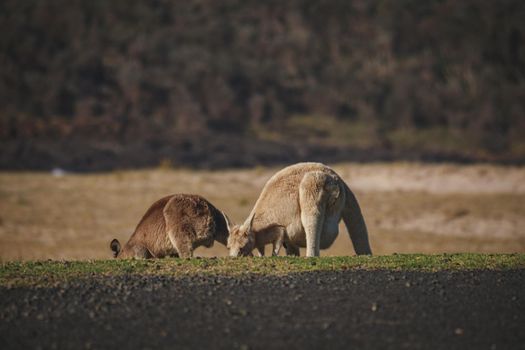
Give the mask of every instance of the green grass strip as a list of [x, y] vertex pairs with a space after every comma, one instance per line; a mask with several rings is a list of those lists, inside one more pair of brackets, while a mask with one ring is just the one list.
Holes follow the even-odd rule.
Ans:
[[205, 258], [183, 259], [174, 258], [153, 260], [105, 260], [83, 261], [47, 261], [5, 262], [0, 264], [0, 286], [47, 285], [72, 279], [125, 274], [182, 276], [196, 274], [235, 275], [252, 274], [283, 275], [291, 273], [318, 271], [337, 271], [355, 269], [378, 270], [400, 270], [434, 271], [447, 270], [458, 271], [483, 269], [490, 270], [525, 269], [525, 254], [477, 254], [465, 253], [460, 254], [425, 255], [421, 254], [400, 254], [384, 256], [357, 256], [312, 258], [296, 257], [238, 258]]

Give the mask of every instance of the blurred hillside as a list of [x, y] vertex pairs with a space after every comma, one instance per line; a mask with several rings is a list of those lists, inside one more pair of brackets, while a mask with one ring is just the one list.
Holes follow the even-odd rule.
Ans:
[[397, 159], [522, 162], [525, 158], [525, 4], [520, 0], [485, 1], [473, 0], [281, 1], [246, 1], [4, 0], [0, 4], [0, 168], [48, 169], [57, 166], [80, 170], [95, 170], [156, 165], [160, 163], [204, 167], [238, 166], [290, 162], [306, 159], [327, 161]]

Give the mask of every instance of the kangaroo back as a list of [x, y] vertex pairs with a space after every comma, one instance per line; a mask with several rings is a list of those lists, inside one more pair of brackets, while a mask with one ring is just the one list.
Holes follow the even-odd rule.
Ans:
[[197, 242], [211, 238], [213, 239], [215, 230], [215, 222], [211, 213], [210, 204], [203, 198], [197, 195], [174, 195], [167, 203], [163, 210], [167, 231], [177, 235], [182, 235], [185, 239], [193, 242]]
[[367, 227], [356, 197], [346, 184], [344, 184], [346, 195], [345, 206], [342, 215], [344, 222], [354, 247], [356, 254], [361, 255], [367, 254], [371, 256], [372, 252], [369, 243]]
[[162, 198], [154, 203], [146, 212], [137, 226], [134, 232], [121, 251], [119, 240], [113, 240], [110, 245], [115, 257], [124, 258], [142, 258], [172, 256], [191, 257], [194, 249], [199, 246], [211, 247], [215, 239], [225, 245], [229, 232], [225, 215], [204, 198], [197, 195], [185, 194], [176, 194]]

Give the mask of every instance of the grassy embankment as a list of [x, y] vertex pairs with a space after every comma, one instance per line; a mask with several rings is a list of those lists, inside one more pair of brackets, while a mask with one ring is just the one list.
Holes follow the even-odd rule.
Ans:
[[291, 257], [257, 258], [215, 258], [181, 259], [175, 258], [156, 260], [104, 260], [82, 261], [54, 261], [8, 262], [0, 265], [0, 286], [51, 285], [56, 282], [66, 281], [70, 279], [132, 274], [137, 275], [155, 275], [178, 276], [202, 274], [217, 274], [235, 276], [246, 274], [270, 274], [281, 276], [290, 273], [321, 271], [338, 271], [352, 269], [375, 270], [379, 269], [400, 270], [438, 271], [443, 270], [470, 270], [487, 269], [491, 270], [518, 269], [525, 269], [525, 254], [476, 254], [466, 253], [460, 254], [427, 255], [419, 254], [403, 254], [384, 256], [376, 256], [303, 258]]

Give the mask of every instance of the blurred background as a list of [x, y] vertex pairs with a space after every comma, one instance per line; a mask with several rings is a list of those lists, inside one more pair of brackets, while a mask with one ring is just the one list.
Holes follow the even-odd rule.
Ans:
[[1, 169], [47, 169], [61, 167], [73, 170], [101, 170], [155, 166], [165, 160], [177, 165], [210, 168], [293, 162], [306, 159], [329, 161], [364, 160], [431, 160], [523, 162], [525, 156], [525, 6], [521, 0], [484, 1], [355, 0], [227, 1], [197, 0], [185, 1], [65, 0], [3, 0], [0, 5], [0, 125]]
[[[0, 2], [0, 211], [0, 259], [110, 257], [106, 244], [114, 235], [125, 241], [148, 206], [160, 196], [179, 191], [204, 194], [238, 221], [244, 220], [266, 180], [283, 165], [308, 160], [334, 164], [362, 201], [376, 252], [525, 251], [524, 225], [525, 93], [525, 6], [521, 0], [482, 1], [476, 0], [339, 0], [241, 1], [7, 0]], [[346, 234], [344, 247], [330, 254], [352, 254]]]

